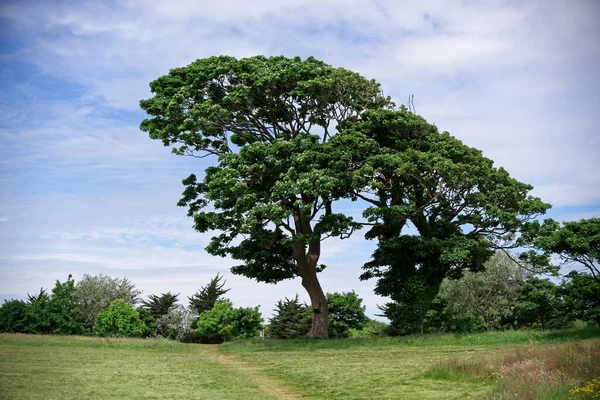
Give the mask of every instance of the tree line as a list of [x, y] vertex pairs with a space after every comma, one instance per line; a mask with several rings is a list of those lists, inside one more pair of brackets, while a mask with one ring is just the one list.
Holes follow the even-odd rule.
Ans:
[[[178, 294], [169, 292], [149, 295], [145, 300], [141, 298], [142, 292], [126, 278], [120, 279], [100, 274], [93, 276], [87, 274], [77, 283], [69, 276], [65, 282], [56, 281], [54, 288], [49, 292], [43, 288], [36, 294], [28, 294], [25, 301], [16, 299], [5, 301], [0, 308], [0, 332], [43, 334], [115, 336], [132, 337], [159, 337], [197, 343], [220, 343], [227, 340], [256, 338], [264, 331], [269, 338], [288, 338], [306, 336], [310, 326], [311, 315], [307, 306], [299, 303], [297, 299], [280, 301], [270, 322], [266, 327], [258, 307], [235, 307], [224, 295], [230, 290], [225, 288], [223, 277], [217, 274], [210, 282], [188, 298], [188, 305], [181, 304]], [[327, 293], [333, 337], [348, 337], [351, 329], [362, 328], [368, 321], [362, 301], [354, 292], [342, 293]]]
[[[43, 289], [33, 295], [29, 294], [26, 300], [7, 300], [0, 308], [0, 332], [47, 334], [140, 337], [159, 337], [195, 343], [220, 343], [227, 340], [258, 338], [263, 333], [265, 338], [280, 339], [297, 339], [306, 337], [311, 328], [312, 310], [310, 306], [300, 302], [297, 296], [278, 301], [271, 317], [266, 325], [257, 307], [235, 307], [224, 295], [229, 291], [219, 274], [189, 298], [186, 306], [180, 303], [179, 295], [168, 292], [141, 298], [142, 293], [130, 280], [113, 278], [102, 275], [86, 275], [76, 284], [70, 275], [65, 282], [57, 281], [50, 293]], [[474, 332], [490, 330], [525, 329], [558, 329], [571, 327], [575, 320], [600, 325], [600, 286], [593, 275], [572, 271], [558, 283], [526, 270], [504, 253], [496, 252], [481, 271], [465, 273], [460, 280], [445, 279], [418, 329], [399, 316], [387, 323], [367, 318], [363, 301], [355, 292], [327, 293], [329, 337], [340, 338], [409, 334], [419, 330], [424, 333], [441, 332]], [[388, 305], [379, 306], [384, 315], [388, 314]]]

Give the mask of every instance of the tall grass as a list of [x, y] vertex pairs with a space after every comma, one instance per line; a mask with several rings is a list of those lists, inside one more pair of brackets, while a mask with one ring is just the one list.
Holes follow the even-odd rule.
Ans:
[[441, 379], [478, 379], [487, 380], [493, 383], [493, 390], [479, 399], [491, 400], [510, 399], [550, 399], [600, 399], [600, 339], [586, 341], [557, 344], [542, 344], [535, 342], [506, 354], [494, 354], [464, 359], [451, 358], [444, 364], [426, 372], [426, 377]]

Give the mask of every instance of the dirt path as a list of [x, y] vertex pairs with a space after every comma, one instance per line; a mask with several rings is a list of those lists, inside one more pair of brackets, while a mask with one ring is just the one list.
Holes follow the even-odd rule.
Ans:
[[232, 369], [240, 372], [250, 377], [264, 393], [277, 399], [286, 400], [292, 400], [301, 399], [291, 389], [284, 384], [272, 378], [266, 377], [262, 372], [260, 368], [240, 360], [234, 356], [221, 354], [218, 349], [218, 345], [201, 345], [201, 354], [209, 361], [225, 365]]

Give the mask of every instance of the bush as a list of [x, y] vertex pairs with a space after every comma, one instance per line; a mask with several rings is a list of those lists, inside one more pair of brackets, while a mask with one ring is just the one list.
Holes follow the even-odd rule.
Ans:
[[258, 307], [238, 308], [234, 309], [230, 300], [215, 302], [214, 308], [201, 314], [197, 324], [197, 333], [202, 336], [209, 337], [221, 337], [223, 341], [227, 340], [244, 339], [258, 337], [262, 326], [262, 319]]
[[47, 305], [50, 322], [50, 332], [56, 334], [81, 334], [85, 332], [84, 326], [79, 320], [79, 311], [77, 299], [75, 293], [75, 283], [70, 274], [66, 282], [62, 283], [57, 280], [55, 286], [52, 290], [52, 294]]
[[278, 301], [273, 318], [271, 317], [267, 337], [275, 339], [294, 339], [306, 337], [311, 325], [311, 309], [305, 304], [300, 303], [297, 296], [292, 299], [287, 299]]
[[51, 296], [47, 295], [45, 289], [41, 289], [38, 295], [28, 295], [29, 301], [24, 319], [25, 331], [28, 333], [47, 334], [79, 334], [86, 333], [84, 326], [79, 320], [79, 310], [75, 294], [75, 286], [71, 274], [66, 281], [62, 283], [57, 280]]
[[88, 326], [93, 327], [96, 321], [97, 314], [107, 308], [113, 300], [120, 299], [133, 306], [138, 300], [141, 290], [136, 289], [135, 285], [125, 278], [122, 279], [114, 278], [102, 274], [94, 276], [85, 274], [75, 287], [75, 293], [80, 313], [80, 319], [84, 321]]
[[139, 307], [141, 308], [135, 308], [138, 312], [140, 319], [145, 325], [144, 332], [143, 330], [142, 337], [148, 338], [146, 337], [152, 337], [156, 336], [157, 326], [157, 321], [151, 313], [147, 309]]
[[386, 336], [389, 325], [386, 323], [371, 319], [367, 317], [367, 321], [361, 330], [355, 329], [353, 328], [349, 329], [349, 338], [373, 337], [377, 337]]
[[9, 301], [5, 301], [0, 308], [0, 332], [21, 333], [25, 332], [25, 318], [27, 310], [27, 305], [24, 301], [18, 300], [11, 300]]
[[362, 300], [354, 291], [345, 293], [328, 293], [327, 298], [329, 313], [329, 336], [333, 338], [345, 338], [349, 337], [349, 331], [351, 328], [359, 330], [363, 328], [364, 324], [368, 321], [364, 313], [366, 308], [362, 304]]
[[43, 334], [51, 333], [51, 325], [50, 316], [48, 308], [48, 304], [51, 298], [47, 294], [45, 289], [41, 288], [39, 294], [31, 295], [28, 294], [28, 302], [24, 321], [25, 331], [26, 333]]
[[156, 322], [156, 335], [172, 339], [179, 339], [183, 333], [187, 331], [191, 328], [193, 323], [197, 321], [198, 317], [196, 313], [189, 308], [187, 308], [181, 305], [173, 305], [166, 314], [160, 317]]
[[117, 299], [110, 303], [107, 309], [97, 315], [96, 322], [94, 328], [94, 332], [101, 336], [115, 336], [138, 337], [143, 335], [146, 326], [140, 319], [138, 311], [121, 299]]
[[180, 335], [179, 341], [183, 343], [188, 343], [211, 344], [220, 344], [224, 342], [224, 338], [223, 335], [216, 335], [212, 336], [206, 335], [202, 335], [195, 330], [187, 330]]

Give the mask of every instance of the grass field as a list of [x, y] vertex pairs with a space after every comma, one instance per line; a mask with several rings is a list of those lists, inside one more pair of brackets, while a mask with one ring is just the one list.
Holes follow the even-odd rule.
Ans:
[[580, 385], [584, 388], [571, 398], [588, 398], [584, 392], [586, 382], [600, 374], [595, 365], [600, 365], [600, 329], [586, 329], [570, 331], [546, 332], [500, 332], [459, 336], [431, 335], [422, 337], [312, 341], [260, 341], [227, 343], [223, 345], [193, 345], [164, 340], [158, 340], [16, 335], [0, 334], [0, 398], [13, 399], [105, 399], [109, 398], [230, 399], [425, 399], [510, 398], [491, 394], [497, 391], [511, 390], [497, 373], [510, 364], [529, 369], [518, 372], [519, 380], [531, 371], [545, 368], [560, 369], [579, 376], [580, 381], [564, 378], [563, 388], [547, 398], [569, 398], [567, 389]]

